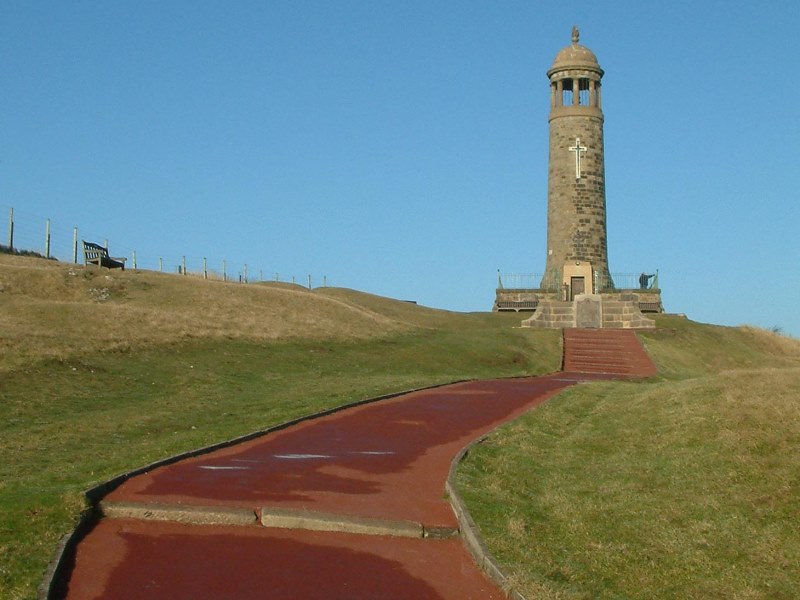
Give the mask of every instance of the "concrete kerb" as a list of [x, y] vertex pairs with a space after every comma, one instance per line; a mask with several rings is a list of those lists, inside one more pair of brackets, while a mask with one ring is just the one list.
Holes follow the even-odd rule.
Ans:
[[44, 572], [43, 579], [37, 591], [37, 600], [55, 600], [62, 591], [78, 545], [103, 515], [100, 505], [103, 498], [132, 477], [190, 458], [206, 454], [267, 435], [310, 420], [316, 419], [348, 409], [420, 391], [437, 388], [464, 382], [469, 380], [458, 380], [425, 387], [411, 389], [360, 400], [307, 415], [264, 429], [208, 446], [175, 455], [119, 475], [87, 490], [84, 494], [88, 507], [82, 514], [74, 530], [61, 538], [53, 558]]
[[454, 483], [457, 468], [472, 447], [482, 442], [487, 436], [483, 436], [461, 450], [452, 461], [445, 487], [450, 503], [457, 517], [462, 538], [470, 553], [481, 569], [486, 573], [488, 577], [500, 587], [507, 596], [513, 600], [526, 600], [522, 594], [513, 588], [509, 579], [489, 552], [481, 537], [477, 527], [468, 510], [463, 500], [457, 491]]
[[426, 536], [423, 524], [407, 521], [369, 518], [348, 515], [325, 513], [315, 511], [271, 508], [261, 508], [258, 512], [258, 517], [262, 526], [271, 527], [319, 531], [355, 533], [365, 535], [383, 535], [399, 537], [421, 538]]
[[100, 502], [98, 509], [99, 515], [104, 518], [126, 518], [150, 521], [168, 521], [187, 524], [200, 525], [220, 525], [253, 526], [258, 524], [257, 511], [244, 508], [214, 507], [152, 503], [106, 502]]

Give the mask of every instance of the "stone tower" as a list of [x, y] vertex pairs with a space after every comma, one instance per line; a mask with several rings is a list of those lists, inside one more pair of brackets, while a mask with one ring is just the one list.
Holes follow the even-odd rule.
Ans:
[[541, 289], [564, 290], [570, 299], [579, 294], [596, 294], [613, 288], [608, 266], [607, 254], [603, 124], [604, 120], [601, 103], [601, 79], [604, 73], [592, 51], [580, 44], [578, 28], [572, 28], [572, 44], [559, 51], [547, 73], [550, 85], [547, 256], [545, 274], [541, 283]]
[[[608, 266], [605, 185], [603, 115], [601, 101], [601, 80], [604, 73], [593, 52], [579, 44], [579, 31], [573, 27], [571, 44], [559, 52], [547, 73], [550, 83], [547, 255], [545, 271], [538, 288], [504, 284], [503, 276], [499, 276], [493, 311], [526, 311], [534, 313], [520, 324], [524, 327], [549, 328], [655, 328], [655, 321], [644, 316], [643, 312], [663, 312], [657, 277], [644, 272], [632, 286], [629, 280], [626, 287], [617, 288], [611, 278]], [[649, 285], [650, 277], [655, 277], [654, 285]]]

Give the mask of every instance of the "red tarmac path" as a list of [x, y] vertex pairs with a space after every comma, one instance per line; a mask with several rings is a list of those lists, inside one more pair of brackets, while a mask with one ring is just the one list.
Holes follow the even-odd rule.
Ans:
[[[311, 599], [490, 599], [506, 597], [477, 566], [460, 538], [405, 537], [270, 527], [269, 514], [321, 514], [347, 520], [366, 519], [373, 523], [408, 524], [407, 531], [454, 532], [460, 526], [445, 495], [445, 483], [453, 460], [462, 448], [498, 426], [517, 417], [576, 382], [608, 376], [596, 372], [583, 374], [559, 373], [545, 377], [467, 382], [410, 393], [391, 399], [350, 408], [214, 452], [181, 461], [132, 478], [106, 496], [102, 504], [112, 516], [114, 507], [132, 507], [139, 518], [107, 518], [100, 521], [78, 545], [65, 596], [71, 600], [143, 598], [164, 599]], [[213, 512], [221, 509], [252, 517], [246, 525], [206, 525], [154, 520], [151, 513], [165, 507]]]

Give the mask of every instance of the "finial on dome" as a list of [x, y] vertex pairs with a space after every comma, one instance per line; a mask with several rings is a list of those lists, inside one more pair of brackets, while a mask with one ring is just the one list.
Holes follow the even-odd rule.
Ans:
[[572, 44], [578, 44], [579, 40], [579, 30], [577, 26], [573, 26], [572, 31]]

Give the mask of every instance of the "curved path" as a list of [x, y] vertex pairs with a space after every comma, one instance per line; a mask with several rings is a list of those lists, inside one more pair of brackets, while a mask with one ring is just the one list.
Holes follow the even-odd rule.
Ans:
[[[415, 392], [338, 412], [234, 446], [171, 464], [132, 478], [107, 495], [100, 506], [106, 515], [78, 545], [65, 597], [72, 599], [122, 598], [271, 598], [493, 599], [506, 597], [478, 568], [457, 534], [459, 525], [444, 491], [451, 463], [460, 450], [484, 434], [531, 409], [575, 382], [610, 376], [595, 371], [591, 373], [560, 373], [544, 377], [468, 382]], [[570, 343], [565, 346], [565, 365], [570, 352]]]

